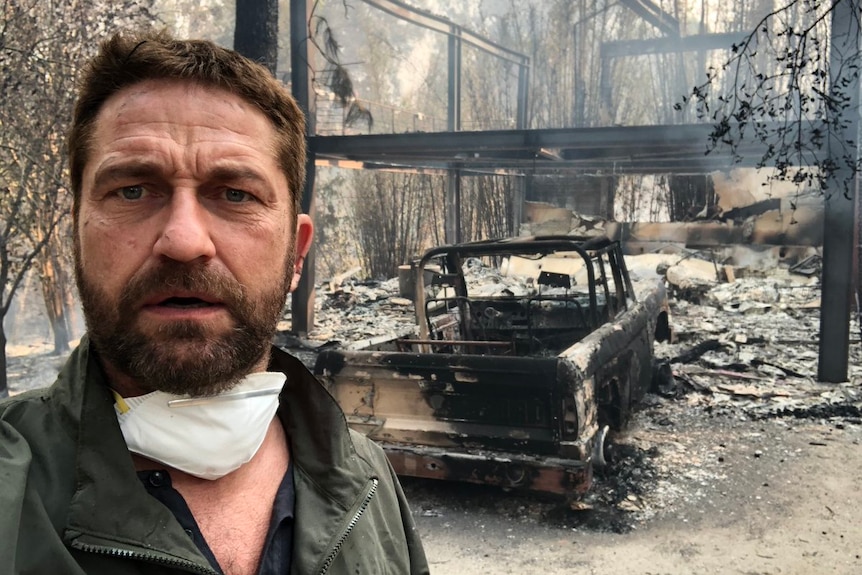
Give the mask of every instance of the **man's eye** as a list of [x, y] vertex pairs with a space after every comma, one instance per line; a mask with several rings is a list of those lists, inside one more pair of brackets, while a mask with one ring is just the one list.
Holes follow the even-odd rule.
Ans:
[[231, 202], [243, 202], [247, 201], [252, 198], [248, 193], [240, 190], [234, 189], [227, 189], [225, 193], [226, 199]]
[[124, 199], [129, 200], [136, 200], [141, 198], [144, 194], [144, 188], [141, 186], [127, 186], [122, 188], [118, 191], [118, 195]]

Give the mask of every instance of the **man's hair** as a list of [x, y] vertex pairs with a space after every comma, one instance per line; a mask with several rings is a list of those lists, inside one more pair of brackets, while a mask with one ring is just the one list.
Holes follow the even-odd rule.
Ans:
[[96, 119], [107, 99], [123, 89], [146, 80], [180, 80], [225, 90], [245, 100], [261, 111], [274, 126], [276, 135], [275, 150], [278, 162], [286, 177], [296, 213], [299, 213], [305, 175], [306, 152], [304, 115], [285, 87], [275, 79], [265, 67], [237, 53], [205, 40], [177, 40], [165, 31], [121, 32], [102, 42], [98, 53], [87, 65], [83, 72], [68, 138], [69, 159], [73, 197], [73, 211], [76, 218], [79, 211], [84, 166], [90, 158]]

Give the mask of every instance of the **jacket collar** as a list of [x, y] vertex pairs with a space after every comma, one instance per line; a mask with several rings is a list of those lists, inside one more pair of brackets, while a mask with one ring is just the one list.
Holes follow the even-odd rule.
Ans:
[[72, 408], [78, 411], [78, 444], [76, 474], [76, 490], [71, 502], [64, 540], [73, 546], [88, 545], [142, 553], [164, 561], [180, 560], [208, 567], [207, 563], [168, 509], [148, 494], [138, 478], [114, 411], [114, 401], [98, 361], [85, 337], [66, 363], [61, 376], [71, 389]]
[[289, 437], [296, 490], [295, 520], [297, 527], [294, 531], [292, 573], [318, 573], [323, 560], [340, 546], [340, 539], [350, 528], [350, 522], [365, 497], [369, 497], [373, 477], [378, 476], [372, 464], [358, 454], [342, 411], [334, 399], [314, 376], [295, 358], [274, 348], [269, 369], [281, 371], [287, 374], [287, 380], [280, 397], [279, 415]]
[[371, 467], [365, 460], [358, 456], [343, 413], [335, 400], [321, 384], [298, 359], [273, 346], [269, 370], [284, 372], [288, 377], [279, 398], [280, 404], [278, 414], [290, 440], [291, 458], [298, 471], [314, 479], [314, 483], [340, 506], [349, 507], [359, 492], [363, 490], [372, 474]]
[[[94, 351], [85, 336], [65, 364], [56, 393], [78, 425], [78, 445], [75, 493], [72, 500], [64, 538], [70, 545], [74, 541], [151, 554], [164, 560], [176, 559], [206, 566], [206, 561], [167, 509], [148, 494], [138, 478], [115, 414], [112, 395]], [[278, 414], [289, 438], [297, 485], [297, 542], [303, 541], [306, 528], [315, 523], [315, 547], [327, 541], [340, 522], [344, 512], [350, 509], [365, 490], [373, 474], [372, 466], [357, 454], [343, 414], [334, 399], [300, 361], [277, 348], [273, 348], [270, 369], [285, 372], [287, 380], [281, 393]], [[314, 516], [306, 516], [306, 509], [314, 509]], [[324, 515], [335, 521], [323, 522]]]

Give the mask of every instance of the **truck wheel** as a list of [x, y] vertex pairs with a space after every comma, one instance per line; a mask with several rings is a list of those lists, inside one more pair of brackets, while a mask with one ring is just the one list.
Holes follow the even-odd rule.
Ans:
[[605, 452], [609, 427], [607, 424], [599, 429], [594, 438], [593, 448], [591, 460], [594, 468], [601, 469], [607, 466], [607, 460], [605, 456]]

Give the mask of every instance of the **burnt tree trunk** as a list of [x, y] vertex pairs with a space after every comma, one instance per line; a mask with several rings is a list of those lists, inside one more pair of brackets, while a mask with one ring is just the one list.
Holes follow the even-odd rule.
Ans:
[[41, 263], [43, 297], [45, 304], [46, 312], [52, 331], [54, 342], [54, 354], [59, 355], [67, 353], [69, 349], [70, 332], [68, 319], [66, 314], [65, 297], [68, 283], [63, 270], [53, 254], [47, 254]]
[[690, 221], [694, 219], [706, 219], [700, 214], [707, 213], [713, 213], [717, 201], [714, 189], [712, 178], [707, 175], [684, 175], [680, 176], [668, 176], [668, 183], [671, 199], [670, 211], [671, 221], [677, 222], [682, 221]]
[[274, 76], [276, 72], [278, 31], [278, 0], [236, 0], [236, 19], [234, 39], [234, 49], [241, 54], [266, 66]]
[[2, 325], [2, 321], [0, 321], [0, 398], [8, 397], [7, 378], [7, 373], [8, 363], [6, 351], [6, 335]]

